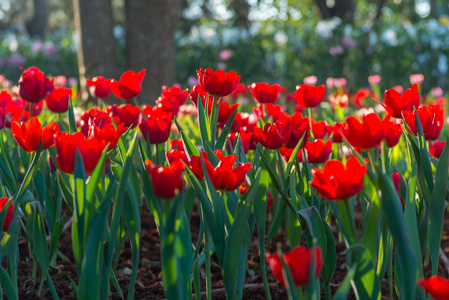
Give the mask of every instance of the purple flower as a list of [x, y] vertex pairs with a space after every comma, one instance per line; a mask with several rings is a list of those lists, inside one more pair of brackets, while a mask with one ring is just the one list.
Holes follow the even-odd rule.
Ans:
[[8, 60], [8, 64], [14, 67], [19, 67], [25, 64], [26, 60], [25, 57], [22, 56], [18, 54], [13, 54], [15, 55], [10, 56]]
[[329, 48], [329, 53], [333, 56], [338, 55], [343, 53], [343, 49], [342, 46], [338, 45], [337, 46], [333, 46]]

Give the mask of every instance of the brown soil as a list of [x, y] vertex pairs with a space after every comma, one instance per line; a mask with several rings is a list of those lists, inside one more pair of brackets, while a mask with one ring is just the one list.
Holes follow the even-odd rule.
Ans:
[[[135, 299], [165, 299], [161, 274], [159, 240], [158, 233], [151, 213], [144, 207], [141, 214], [142, 223], [140, 260], [135, 293]], [[58, 257], [57, 266], [50, 271], [60, 299], [77, 299], [69, 277], [77, 284], [78, 276], [71, 246], [71, 233], [70, 229], [62, 234], [59, 245], [59, 251], [69, 259], [67, 260]], [[36, 279], [32, 279], [32, 270], [33, 264], [28, 251], [28, 246], [25, 240], [19, 244], [20, 258], [18, 276], [19, 299], [23, 300], [34, 299], [52, 299], [47, 283], [43, 287], [41, 297], [36, 296], [40, 281], [40, 270]], [[260, 259], [258, 247], [257, 232], [255, 231], [251, 245], [248, 260], [248, 269], [246, 283], [251, 287], [245, 290], [243, 299], [266, 299], [260, 269]], [[131, 268], [131, 252], [129, 242], [127, 241], [121, 255], [116, 275], [125, 297], [127, 293]], [[341, 242], [337, 244], [337, 266], [331, 285], [332, 295], [336, 291], [346, 274], [346, 265], [345, 246]], [[226, 299], [221, 276], [216, 260], [212, 256], [212, 275], [213, 299]], [[272, 299], [287, 299], [286, 289], [280, 286], [268, 266], [267, 273]], [[285, 251], [289, 250], [286, 241], [285, 230], [281, 228], [281, 232], [274, 236], [266, 248], [267, 252], [275, 252], [279, 242]], [[445, 219], [442, 243], [442, 248], [449, 256], [449, 220]], [[192, 240], [196, 242], [199, 229], [199, 217], [194, 213], [191, 219]], [[385, 278], [382, 282], [382, 299], [388, 299], [388, 284]], [[111, 282], [111, 294], [110, 299], [121, 299]], [[439, 274], [447, 279], [448, 275], [440, 261]], [[205, 291], [205, 272], [202, 273], [201, 289]], [[426, 277], [430, 276], [430, 268], [426, 268]], [[353, 292], [348, 299], [355, 299]], [[201, 299], [207, 299], [203, 295]]]

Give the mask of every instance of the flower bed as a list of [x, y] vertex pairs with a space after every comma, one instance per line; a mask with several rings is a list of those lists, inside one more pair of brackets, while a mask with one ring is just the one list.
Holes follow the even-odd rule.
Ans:
[[[197, 70], [199, 84], [190, 90], [165, 86], [155, 106], [139, 105], [138, 98], [145, 72], [126, 71], [119, 80], [95, 78], [88, 82], [93, 97], [106, 98], [112, 93], [129, 104], [120, 106], [92, 107], [84, 111], [73, 108], [72, 90], [57, 86], [35, 67], [23, 71], [18, 87], [0, 93], [0, 118], [2, 137], [0, 141], [0, 178], [2, 182], [0, 220], [3, 230], [0, 248], [3, 259], [0, 276], [3, 292], [10, 299], [41, 296], [68, 299], [105, 299], [109, 297], [187, 299], [200, 297], [237, 299], [246, 298], [334, 299], [425, 298], [427, 292], [436, 299], [447, 299], [448, 282], [444, 280], [446, 257], [441, 249], [443, 230], [449, 163], [449, 145], [439, 136], [446, 135], [444, 98], [420, 95], [421, 76], [415, 76], [410, 89], [387, 89], [381, 99], [379, 78], [371, 78], [372, 90], [363, 89], [349, 96], [343, 79], [330, 79], [327, 86], [316, 86], [316, 78], [310, 77], [291, 94], [278, 84], [254, 83], [247, 90], [236, 73], [206, 69]], [[186, 105], [189, 94], [194, 104]]]

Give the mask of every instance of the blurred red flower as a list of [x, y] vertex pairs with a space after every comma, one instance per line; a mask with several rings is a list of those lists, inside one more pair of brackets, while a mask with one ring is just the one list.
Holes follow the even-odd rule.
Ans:
[[170, 136], [172, 120], [172, 113], [167, 113], [161, 110], [155, 110], [150, 106], [144, 106], [143, 112], [147, 119], [142, 121], [139, 125], [140, 130], [142, 133], [145, 140], [149, 139], [151, 144], [158, 144], [166, 142]]
[[308, 142], [305, 146], [305, 149], [306, 159], [308, 163], [323, 163], [328, 160], [329, 156], [332, 152], [332, 143], [329, 139], [326, 143], [321, 139], [316, 139], [312, 142]]
[[[419, 107], [416, 111], [418, 114], [422, 127], [425, 139], [428, 140], [437, 140], [439, 137], [444, 124], [444, 116], [445, 108], [442, 108], [438, 105], [430, 105], [428, 106], [423, 106]], [[415, 114], [415, 111], [403, 111], [403, 117], [407, 126], [408, 131], [416, 136], [417, 134]]]
[[373, 149], [379, 146], [385, 136], [385, 134], [382, 121], [378, 115], [374, 113], [371, 113], [363, 116], [363, 120], [361, 121], [357, 118], [353, 116], [348, 117], [344, 123], [338, 125], [341, 133], [346, 139], [353, 147], [361, 150], [366, 151]]
[[292, 122], [290, 117], [284, 122], [278, 121], [273, 124], [266, 123], [263, 130], [256, 126], [254, 129], [253, 137], [256, 142], [258, 142], [268, 149], [279, 149], [282, 147], [286, 146], [289, 141], [292, 134]]
[[434, 300], [445, 300], [449, 299], [449, 280], [443, 278], [439, 276], [434, 275], [427, 279], [423, 278], [418, 281], [418, 285], [422, 287], [426, 292], [426, 293], [431, 295]]
[[135, 128], [139, 123], [141, 112], [140, 108], [138, 106], [134, 106], [130, 103], [119, 107], [117, 104], [113, 104], [115, 105], [107, 107], [111, 117], [116, 117], [118, 118], [120, 123], [125, 123], [123, 124], [127, 127]]
[[303, 107], [315, 107], [319, 105], [323, 100], [325, 95], [325, 85], [317, 86], [319, 87], [311, 86], [310, 86], [306, 84], [302, 84], [295, 87], [297, 88], [295, 92], [294, 93], [295, 98], [298, 104]]
[[[283, 258], [291, 273], [294, 284], [298, 287], [306, 287], [309, 281], [310, 270], [312, 263], [312, 259], [314, 259], [314, 264], [315, 268], [314, 275], [316, 279], [321, 271], [323, 262], [322, 261], [322, 256], [321, 249], [318, 247], [311, 248], [309, 251], [306, 246], [297, 246], [290, 252], [286, 252], [283, 254]], [[285, 287], [286, 286], [283, 274], [283, 265], [279, 253], [272, 254], [266, 253], [266, 259], [274, 275], [281, 285]]]
[[434, 141], [434, 142], [430, 144], [429, 153], [431, 155], [436, 158], [440, 158], [441, 155], [445, 145], [445, 141]]
[[146, 70], [144, 69], [138, 73], [131, 71], [127, 71], [121, 75], [120, 82], [113, 79], [108, 79], [108, 85], [111, 89], [115, 96], [121, 99], [130, 100], [134, 98], [140, 94], [141, 90], [141, 86]]
[[63, 113], [68, 111], [69, 103], [70, 98], [72, 94], [72, 90], [67, 88], [62, 87], [58, 87], [46, 97], [45, 100], [50, 111], [54, 112], [55, 113]]
[[9, 201], [11, 203], [5, 216], [4, 219], [2, 230], [2, 231], [7, 232], [9, 232], [8, 231], [14, 215], [14, 203], [11, 199], [11, 201], [6, 197], [4, 197], [0, 199], [0, 212], [6, 206]]
[[387, 111], [392, 117], [397, 118], [402, 118], [402, 111], [412, 111], [415, 106], [417, 109], [420, 103], [419, 89], [417, 84], [413, 84], [411, 88], [405, 90], [402, 94], [398, 92], [394, 89], [389, 89], [385, 91], [384, 96], [384, 104], [380, 103]]
[[97, 76], [97, 77], [92, 78], [92, 80], [88, 79], [86, 79], [86, 83], [89, 89], [90, 95], [94, 98], [98, 98], [105, 99], [110, 97], [112, 93], [112, 91], [110, 87], [109, 88], [108, 80], [101, 76]]
[[281, 92], [281, 88], [279, 84], [275, 84], [271, 85], [267, 83], [263, 82], [261, 83], [252, 83], [254, 84], [248, 86], [248, 88], [256, 101], [261, 104], [272, 103], [276, 101], [279, 97]]

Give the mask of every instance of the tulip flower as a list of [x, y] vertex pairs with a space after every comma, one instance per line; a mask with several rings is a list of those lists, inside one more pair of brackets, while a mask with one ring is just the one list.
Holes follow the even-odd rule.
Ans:
[[43, 151], [54, 145], [54, 140], [53, 135], [59, 132], [59, 127], [57, 123], [52, 122], [47, 125], [43, 127], [39, 121], [36, 117], [32, 117], [27, 123], [21, 125], [17, 122], [12, 122], [11, 127], [12, 133], [14, 138], [21, 148], [31, 153], [37, 150], [42, 138]]
[[4, 128], [6, 123], [6, 114], [5, 109], [0, 107], [0, 130]]
[[214, 72], [212, 69], [208, 68], [205, 71], [202, 67], [201, 69], [197, 71], [198, 80], [203, 90], [210, 95], [217, 97], [223, 97], [229, 95], [236, 88], [240, 81], [240, 77], [234, 71], [230, 71], [229, 74], [222, 70], [218, 70]]
[[116, 124], [120, 124], [120, 119], [116, 117], [111, 118], [109, 112], [105, 111], [102, 110], [96, 107], [93, 107], [83, 114], [81, 117], [80, 126], [81, 124], [81, 132], [87, 137], [89, 137], [89, 131], [91, 126], [94, 125], [98, 126], [99, 128], [103, 128], [104, 126], [108, 124], [112, 124], [112, 118]]
[[[208, 175], [215, 189], [222, 191], [231, 192], [238, 188], [245, 180], [246, 173], [249, 171], [252, 165], [251, 163], [240, 164], [234, 168], [233, 165], [237, 159], [237, 155], [224, 156], [221, 150], [214, 151], [219, 161], [218, 165], [214, 168], [208, 159], [207, 155], [204, 151], [202, 155]], [[204, 174], [202, 168], [201, 161], [199, 156], [191, 156], [190, 167], [192, 171], [199, 180], [204, 180]]]
[[128, 128], [122, 123], [118, 125], [117, 124], [117, 128], [112, 124], [107, 124], [105, 125], [101, 128], [95, 125], [95, 124], [90, 127], [89, 134], [89, 138], [95, 137], [96, 138], [101, 142], [102, 141], [107, 141], [105, 142], [110, 144], [109, 145], [108, 151], [110, 151], [114, 149], [118, 141], [121, 136]]
[[347, 160], [346, 165], [337, 160], [330, 160], [325, 163], [323, 170], [314, 168], [311, 171], [314, 180], [309, 184], [324, 198], [330, 200], [337, 200], [349, 198], [359, 193], [363, 188], [363, 180], [367, 169], [365, 165], [361, 165], [356, 157], [351, 157]]
[[170, 141], [170, 145], [171, 149], [176, 149], [180, 150], [185, 151], [184, 148], [182, 140], [175, 139], [171, 139]]
[[8, 232], [8, 231], [14, 215], [14, 203], [11, 199], [11, 201], [6, 197], [0, 199], [0, 212], [6, 206], [9, 201], [11, 202], [11, 203], [6, 214], [4, 218], [2, 230], [4, 232]]
[[306, 158], [307, 162], [312, 163], [323, 163], [328, 160], [329, 156], [332, 152], [332, 143], [329, 139], [326, 143], [321, 139], [317, 139], [312, 142], [308, 142], [305, 146], [305, 150]]
[[120, 123], [125, 123], [123, 124], [127, 127], [135, 128], [139, 123], [141, 112], [140, 108], [129, 103], [129, 104], [119, 106], [116, 104], [107, 109], [110, 111], [110, 116], [118, 118]]
[[32, 67], [25, 70], [22, 68], [23, 73], [19, 81], [19, 93], [20, 97], [26, 101], [33, 103], [36, 103], [42, 100], [50, 94], [54, 89], [54, 85], [53, 80], [49, 80], [41, 70], [36, 67]]
[[146, 116], [147, 116], [148, 120], [142, 120], [139, 127], [145, 140], [149, 139], [151, 144], [160, 144], [166, 142], [168, 139], [171, 131], [172, 115], [171, 113], [166, 113], [160, 110], [155, 110], [150, 106], [146, 106], [143, 111]]
[[275, 84], [271, 85], [267, 83], [261, 82], [263, 83], [253, 83], [252, 85], [248, 86], [248, 88], [256, 101], [261, 104], [273, 103], [274, 102], [279, 98], [281, 90], [281, 88], [279, 84]]
[[384, 121], [384, 130], [386, 145], [391, 148], [397, 145], [398, 144], [403, 131], [401, 125], [400, 125], [395, 122], [391, 122], [387, 120], [388, 121]]
[[[439, 105], [430, 105], [428, 106], [423, 106], [419, 107], [416, 111], [418, 114], [422, 127], [425, 139], [430, 141], [437, 140], [439, 137], [445, 121], [444, 116], [445, 109], [440, 107]], [[417, 134], [416, 124], [415, 113], [414, 111], [404, 111], [403, 116], [409, 132], [416, 136]]]
[[179, 161], [175, 161], [167, 167], [162, 166], [154, 165], [151, 160], [146, 160], [145, 163], [148, 174], [150, 175], [154, 192], [157, 197], [167, 199], [171, 199], [175, 197], [183, 188], [184, 182], [182, 173], [184, 169], [184, 164]]
[[167, 112], [171, 112], [175, 116], [177, 115], [180, 106], [184, 104], [189, 96], [189, 89], [182, 90], [179, 85], [175, 85], [170, 88], [163, 85], [161, 95], [156, 102], [157, 107]]
[[[313, 273], [315, 278], [318, 278], [320, 272], [323, 264], [321, 249], [318, 247], [311, 248], [309, 251], [306, 246], [297, 246], [290, 252], [286, 252], [283, 254], [283, 258], [290, 271], [294, 283], [296, 287], [306, 287], [309, 281], [310, 270], [312, 263], [312, 259], [314, 259], [314, 265], [315, 269]], [[266, 253], [266, 259], [274, 275], [281, 285], [285, 287], [286, 285], [285, 279], [283, 275], [283, 265], [279, 253], [272, 254]]]
[[430, 144], [429, 153], [432, 156], [436, 158], [440, 158], [441, 155], [445, 145], [445, 141], [434, 141], [434, 142]]
[[73, 174], [75, 168], [76, 152], [79, 151], [82, 159], [86, 174], [88, 174], [94, 170], [103, 151], [106, 147], [107, 143], [105, 139], [101, 141], [96, 138], [87, 139], [83, 134], [78, 132], [73, 134], [70, 134], [66, 132], [60, 132], [55, 138], [56, 149], [57, 151], [56, 161], [59, 168], [63, 173]]
[[423, 278], [418, 281], [418, 285], [425, 290], [427, 294], [430, 294], [433, 299], [436, 300], [445, 300], [449, 299], [449, 280], [443, 278], [439, 276], [434, 275], [427, 279]]
[[185, 151], [178, 149], [173, 149], [168, 152], [166, 152], [166, 158], [170, 165], [174, 162], [177, 161], [181, 161], [181, 160], [187, 165], [189, 165], [189, 161], [187, 155]]
[[268, 191], [267, 196], [267, 211], [269, 211], [273, 203], [273, 198], [270, 192], [271, 191]]
[[286, 146], [289, 148], [294, 149], [299, 141], [304, 136], [302, 143], [300, 147], [304, 147], [309, 140], [310, 136], [310, 124], [308, 118], [303, 118], [301, 113], [297, 112], [290, 116], [285, 113], [279, 117], [280, 121], [285, 123], [289, 117], [291, 119], [292, 127], [292, 131], [290, 137]]
[[403, 210], [405, 209], [405, 205], [404, 200], [401, 194], [401, 177], [399, 172], [398, 171], [394, 173], [393, 172], [392, 177], [393, 183], [395, 187], [397, 193], [400, 198], [401, 202], [401, 203]]
[[402, 118], [402, 111], [413, 111], [414, 108], [418, 108], [420, 101], [419, 90], [417, 84], [413, 84], [411, 88], [404, 91], [402, 95], [394, 89], [390, 89], [385, 91], [384, 96], [384, 103], [379, 102], [387, 111], [392, 117], [397, 118]]
[[141, 86], [146, 70], [144, 69], [138, 73], [131, 71], [127, 71], [121, 75], [120, 81], [117, 81], [111, 78], [108, 82], [108, 85], [111, 89], [115, 96], [121, 99], [130, 100], [134, 98], [140, 94], [141, 90]]
[[108, 80], [101, 76], [97, 76], [97, 77], [92, 78], [92, 80], [88, 79], [86, 79], [86, 83], [89, 89], [90, 95], [94, 98], [98, 98], [105, 99], [110, 97], [112, 93], [112, 91], [110, 87], [109, 88]]
[[246, 181], [242, 183], [239, 188], [240, 194], [242, 196], [244, 196], [249, 189], [250, 186], [248, 182], [247, 183]]
[[[324, 120], [318, 121], [312, 118], [312, 129], [313, 137], [316, 139], [323, 139], [328, 132], [328, 125]], [[305, 117], [304, 119], [306, 119], [309, 124], [309, 117]]]
[[279, 149], [282, 147], [286, 146], [289, 141], [292, 134], [292, 122], [289, 117], [285, 122], [278, 121], [273, 124], [266, 123], [263, 130], [256, 126], [254, 129], [253, 137], [256, 142], [258, 142], [268, 149]]
[[68, 111], [69, 101], [72, 94], [72, 90], [67, 88], [59, 87], [56, 88], [56, 89], [45, 98], [46, 103], [49, 110], [55, 113], [63, 113]]
[[[281, 147], [280, 150], [281, 156], [285, 162], [287, 162], [289, 161], [291, 156], [293, 153], [294, 149], [292, 149], [285, 147]], [[303, 162], [303, 153], [300, 149], [298, 152], [298, 160], [299, 162]]]
[[5, 108], [8, 103], [8, 102], [13, 100], [11, 93], [8, 89], [0, 89], [0, 106], [1, 108]]
[[340, 123], [336, 123], [330, 128], [329, 132], [329, 136], [333, 135], [332, 136], [332, 142], [335, 143], [341, 143], [343, 140], [343, 138], [340, 132], [339, 127], [339, 126], [343, 125]]
[[346, 119], [345, 123], [339, 125], [340, 132], [353, 147], [361, 150], [366, 151], [373, 149], [379, 146], [385, 136], [383, 125], [382, 121], [378, 115], [373, 113], [363, 116], [363, 120], [361, 121], [355, 117], [351, 116]]
[[325, 95], [325, 85], [317, 86], [319, 87], [311, 86], [310, 86], [306, 84], [301, 84], [303, 85], [298, 85], [296, 90], [294, 94], [296, 100], [299, 105], [303, 107], [315, 107], [319, 105], [323, 100]]
[[285, 113], [280, 105], [276, 105], [276, 106], [271, 103], [268, 103], [265, 105], [268, 117], [269, 118], [271, 117], [273, 121], [274, 122], [278, 121], [280, 116]]
[[[241, 127], [239, 137], [244, 150], [245, 155], [250, 149], [251, 143], [254, 143], [254, 140], [252, 138], [252, 133], [248, 132], [247, 132], [242, 128]], [[229, 134], [228, 139], [232, 147], [235, 147], [236, 145], [237, 132], [235, 132]], [[232, 151], [229, 147], [229, 152], [233, 152]]]

